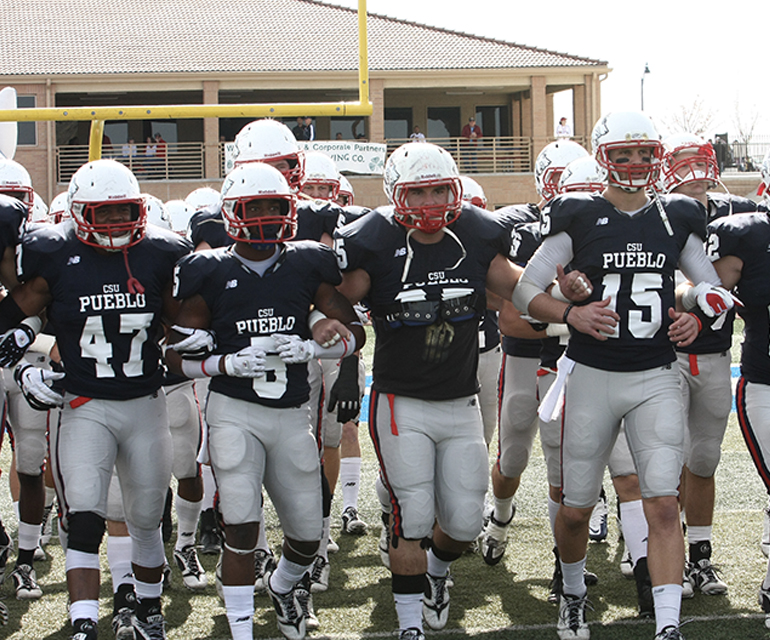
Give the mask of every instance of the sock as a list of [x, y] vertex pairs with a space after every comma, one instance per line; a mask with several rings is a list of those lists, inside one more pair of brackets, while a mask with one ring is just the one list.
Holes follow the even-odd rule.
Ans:
[[343, 507], [343, 511], [349, 507], [353, 507], [357, 509], [359, 489], [361, 462], [361, 457], [347, 457], [340, 460], [340, 483], [342, 487]]
[[134, 581], [137, 598], [140, 603], [147, 600], [160, 599], [162, 592], [162, 580], [156, 583], [148, 583], [140, 581], [135, 578]]
[[554, 545], [555, 543], [555, 524], [557, 515], [560, 507], [559, 503], [552, 500], [550, 496], [548, 498], [548, 512], [551, 530], [552, 534], [554, 538]]
[[253, 617], [255, 609], [254, 604], [253, 585], [243, 586], [223, 586], [222, 591], [231, 633], [233, 640], [253, 640]]
[[494, 511], [493, 516], [498, 523], [505, 524], [510, 520], [513, 514], [513, 498], [512, 496], [508, 498], [499, 498], [495, 497], [494, 504]]
[[18, 552], [16, 566], [27, 565], [32, 566], [34, 558], [34, 552], [38, 545], [40, 534], [40, 524], [31, 524], [24, 522], [19, 522], [18, 533]]
[[108, 536], [107, 543], [107, 557], [112, 579], [113, 593], [117, 593], [119, 587], [123, 584], [129, 584], [133, 587], [133, 572], [131, 563], [132, 547], [132, 542], [130, 536]]
[[270, 548], [266, 538], [266, 534], [265, 532], [266, 528], [264, 525], [264, 519], [259, 523], [259, 527], [257, 543], [257, 549], [269, 552]]
[[322, 535], [317, 554], [323, 558], [328, 563], [328, 545], [330, 536], [331, 520], [330, 516], [323, 517], [323, 526]]
[[635, 565], [639, 558], [647, 556], [648, 525], [645, 517], [641, 500], [620, 503], [620, 517], [622, 525], [624, 539]]
[[661, 632], [665, 628], [669, 626], [679, 627], [682, 590], [682, 586], [677, 584], [666, 584], [653, 587], [653, 596], [656, 624], [656, 634]]
[[423, 630], [422, 616], [423, 602], [423, 594], [419, 593], [394, 593], [393, 596], [400, 629], [417, 628]]
[[287, 560], [284, 554], [279, 560], [275, 572], [270, 576], [269, 581], [270, 585], [274, 592], [281, 594], [285, 594], [292, 590], [297, 583], [309, 569], [309, 565], [301, 565]]
[[95, 622], [98, 620], [99, 606], [98, 600], [79, 600], [69, 604], [69, 610], [70, 618], [73, 624], [76, 620], [85, 619], [93, 620]]
[[712, 526], [708, 525], [709, 526], [689, 526], [687, 530], [687, 540], [690, 545], [704, 541], [711, 541], [712, 531]]
[[214, 505], [214, 499], [216, 492], [216, 485], [210, 465], [205, 464], [201, 465], [204, 488], [204, 494], [203, 501], [201, 506], [202, 510], [212, 509]]
[[584, 571], [586, 564], [586, 557], [576, 563], [566, 563], [560, 560], [562, 570], [563, 588], [564, 593], [582, 598], [586, 595], [587, 591], [584, 578]]
[[451, 565], [451, 561], [445, 561], [438, 558], [435, 554], [432, 548], [427, 551], [427, 573], [434, 577], [443, 577], [448, 574]]
[[202, 501], [192, 502], [184, 499], [177, 495], [175, 503], [178, 524], [177, 525], [177, 531], [178, 535], [175, 547], [176, 550], [181, 550], [185, 547], [194, 545], [198, 521], [201, 511]]

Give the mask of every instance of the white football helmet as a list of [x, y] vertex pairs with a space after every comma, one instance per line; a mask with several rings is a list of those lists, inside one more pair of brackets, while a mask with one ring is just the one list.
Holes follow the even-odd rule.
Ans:
[[48, 214], [49, 208], [41, 197], [40, 197], [38, 193], [33, 191], [33, 206], [31, 214], [28, 218], [29, 222], [40, 223], [49, 223]]
[[186, 235], [188, 230], [189, 222], [195, 212], [184, 200], [175, 199], [166, 202], [165, 205], [166, 210], [169, 215], [172, 230], [177, 233], [182, 235]]
[[[463, 192], [456, 163], [450, 154], [442, 148], [430, 143], [412, 142], [403, 145], [396, 149], [387, 160], [384, 171], [384, 190], [395, 211], [395, 219], [404, 226], [428, 233], [435, 233], [457, 219], [460, 216]], [[409, 191], [416, 188], [425, 189], [438, 186], [446, 186], [448, 195], [446, 203], [434, 203], [413, 206], [409, 204]]]
[[[221, 196], [222, 200], [221, 209], [227, 234], [235, 240], [256, 244], [273, 244], [290, 240], [297, 234], [296, 196], [281, 172], [268, 164], [256, 162], [240, 165], [228, 174], [223, 183]], [[273, 215], [262, 215], [250, 217], [247, 211], [247, 204], [255, 200], [280, 200], [280, 212]]]
[[587, 155], [569, 163], [564, 169], [559, 180], [558, 189], [559, 194], [571, 192], [588, 192], [599, 193], [606, 187], [607, 175], [607, 171], [601, 167], [593, 156]]
[[65, 219], [69, 219], [71, 216], [69, 212], [67, 198], [68, 200], [68, 192], [63, 192], [54, 197], [54, 198], [51, 202], [48, 213], [48, 218], [51, 223], [56, 224]]
[[324, 153], [316, 151], [307, 151], [305, 154], [305, 179], [302, 185], [303, 193], [308, 185], [324, 185], [329, 187], [329, 194], [323, 198], [319, 196], [312, 196], [321, 199], [333, 201], [337, 199], [340, 189], [339, 173], [333, 160]]
[[[139, 243], [144, 236], [146, 225], [146, 206], [137, 179], [129, 169], [120, 163], [110, 159], [100, 159], [86, 164], [79, 168], [72, 177], [68, 189], [68, 209], [75, 222], [77, 236], [85, 244], [110, 250], [122, 250]], [[131, 212], [129, 220], [122, 222], [110, 222], [96, 223], [95, 211], [102, 205], [129, 204]]]
[[663, 187], [665, 192], [669, 193], [679, 186], [696, 181], [707, 181], [709, 189], [715, 188], [719, 180], [719, 170], [715, 152], [711, 143], [693, 134], [681, 133], [669, 137], [664, 140], [663, 173]]
[[9, 159], [0, 157], [0, 193], [13, 197], [25, 203], [31, 216], [33, 212], [34, 204], [34, 193], [30, 175], [26, 169], [19, 163]]
[[[608, 171], [608, 180], [611, 185], [617, 186], [628, 192], [634, 192], [656, 184], [660, 174], [663, 152], [663, 147], [660, 136], [650, 118], [643, 113], [630, 111], [626, 112], [612, 112], [602, 117], [596, 124], [592, 133], [592, 149], [597, 162]], [[631, 164], [623, 161], [610, 161], [610, 151], [630, 148], [641, 148], [648, 149], [650, 153], [649, 159], [642, 163]]]
[[203, 209], [218, 206], [220, 201], [220, 193], [214, 189], [209, 187], [201, 187], [190, 192], [185, 199], [185, 202], [192, 208], [193, 212]]
[[263, 119], [249, 123], [237, 134], [235, 141], [234, 162], [236, 167], [242, 164], [252, 162], [265, 162], [269, 163], [284, 160], [289, 164], [289, 169], [283, 172], [284, 176], [289, 184], [295, 191], [299, 191], [304, 181], [305, 173], [305, 155], [297, 143], [296, 139], [289, 128], [282, 123], [271, 119]]
[[570, 140], [562, 139], [546, 145], [537, 157], [535, 164], [535, 179], [537, 192], [543, 200], [550, 201], [557, 193], [559, 180], [565, 167], [572, 161], [589, 155], [586, 149], [579, 144]]
[[167, 230], [172, 230], [170, 217], [163, 202], [158, 198], [150, 194], [143, 194], [146, 202], [147, 216], [147, 220], [148, 224], [153, 224]]
[[768, 151], [764, 157], [760, 169], [762, 181], [759, 186], [757, 193], [757, 195], [764, 195], [766, 200], [770, 201], [770, 151]]
[[463, 190], [462, 199], [463, 201], [478, 207], [485, 209], [487, 208], [487, 200], [483, 189], [479, 183], [469, 176], [461, 175], [460, 178]]
[[352, 186], [348, 179], [344, 175], [340, 174], [338, 177], [340, 183], [339, 194], [338, 192], [337, 203], [341, 206], [350, 206], [354, 204], [355, 194]]

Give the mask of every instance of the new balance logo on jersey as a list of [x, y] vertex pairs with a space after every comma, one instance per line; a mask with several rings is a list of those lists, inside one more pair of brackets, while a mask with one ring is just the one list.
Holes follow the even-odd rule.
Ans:
[[238, 285], [238, 281], [237, 279], [233, 279], [226, 282], [225, 289], [232, 289], [237, 287]]
[[78, 264], [81, 260], [81, 256], [77, 255], [73, 255], [75, 256], [70, 256], [67, 263], [67, 266], [72, 265]]
[[594, 226], [601, 226], [606, 225], [610, 222], [608, 217], [597, 218], [596, 225]]
[[407, 250], [404, 246], [400, 248], [396, 249], [394, 256], [395, 257], [405, 256], [407, 254]]

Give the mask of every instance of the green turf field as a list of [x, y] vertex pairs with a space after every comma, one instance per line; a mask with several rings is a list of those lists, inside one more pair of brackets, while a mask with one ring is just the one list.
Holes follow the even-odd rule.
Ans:
[[[556, 608], [546, 601], [553, 564], [547, 517], [545, 467], [537, 444], [517, 495], [518, 510], [508, 537], [510, 541], [504, 562], [496, 567], [487, 567], [478, 554], [464, 556], [452, 566], [455, 580], [448, 628], [441, 632], [428, 632], [430, 638], [476, 637], [485, 640], [528, 640], [555, 639]], [[770, 638], [757, 603], [757, 591], [767, 564], [759, 549], [765, 493], [744, 446], [734, 415], [730, 419], [717, 478], [717, 499], [714, 529], [714, 558], [730, 588], [727, 596], [696, 596], [682, 605], [683, 634], [689, 639], [709, 640]], [[332, 572], [329, 592], [315, 595], [315, 606], [322, 628], [309, 637], [354, 638], [391, 636], [397, 625], [390, 589], [389, 572], [381, 565], [377, 549], [379, 509], [373, 487], [377, 465], [363, 424], [360, 433], [364, 459], [360, 508], [363, 518], [372, 525], [369, 535], [356, 538], [340, 535], [340, 500], [334, 502], [332, 535], [340, 544], [340, 552], [331, 557]], [[655, 633], [653, 623], [636, 620], [635, 584], [623, 578], [618, 568], [622, 546], [617, 543], [617, 527], [611, 517], [608, 541], [589, 545], [588, 567], [599, 575], [601, 584], [588, 590], [595, 610], [589, 613], [593, 640], [651, 639]], [[0, 629], [0, 639], [33, 640], [70, 638], [63, 558], [56, 540], [48, 548], [50, 560], [35, 564], [44, 597], [34, 603], [15, 601], [9, 580], [0, 591], [12, 614], [9, 626]], [[163, 599], [170, 640], [186, 640], [229, 637], [225, 611], [213, 588], [214, 556], [201, 556], [211, 584], [203, 594], [194, 594], [183, 587], [178, 573]], [[255, 637], [278, 638], [274, 615], [266, 595], [256, 596]], [[0, 455], [0, 514], [12, 533], [16, 527], [6, 487], [10, 448], [6, 445]], [[100, 638], [112, 638], [110, 581], [102, 579]], [[274, 548], [278, 547], [280, 535], [274, 513], [267, 512], [268, 536]], [[615, 501], [608, 478], [605, 482], [611, 505]], [[167, 546], [167, 557], [172, 557], [172, 546]], [[106, 576], [106, 555], [101, 560]]]

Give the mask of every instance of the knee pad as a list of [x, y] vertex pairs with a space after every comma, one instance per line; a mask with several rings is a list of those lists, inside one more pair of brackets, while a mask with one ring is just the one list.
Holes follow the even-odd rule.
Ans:
[[127, 523], [129, 532], [132, 542], [132, 562], [141, 567], [152, 568], [164, 565], [166, 561], [160, 528], [148, 529], [137, 528]]
[[67, 548], [89, 554], [98, 554], [101, 541], [104, 534], [106, 525], [104, 518], [92, 512], [78, 512], [68, 516], [68, 524], [67, 531], [68, 535]]

